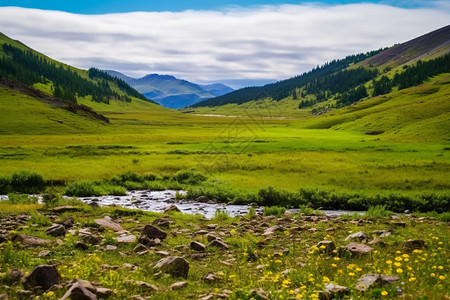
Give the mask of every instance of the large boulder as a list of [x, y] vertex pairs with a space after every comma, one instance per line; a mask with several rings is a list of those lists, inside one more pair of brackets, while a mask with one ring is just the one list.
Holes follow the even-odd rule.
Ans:
[[174, 277], [180, 277], [187, 278], [189, 270], [189, 262], [185, 259], [183, 257], [175, 256], [171, 256], [169, 257], [165, 257], [158, 261], [154, 268], [159, 269], [164, 272], [173, 276]]
[[60, 283], [60, 276], [55, 266], [53, 265], [39, 265], [34, 268], [29, 274], [22, 279], [23, 286], [27, 289], [32, 289], [40, 286], [43, 290], [48, 290], [52, 285]]

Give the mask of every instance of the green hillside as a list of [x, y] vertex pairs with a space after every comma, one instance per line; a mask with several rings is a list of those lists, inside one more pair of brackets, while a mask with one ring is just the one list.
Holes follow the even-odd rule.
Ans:
[[144, 96], [132, 88], [122, 80], [111, 76], [106, 73], [95, 68], [87, 70], [81, 70], [61, 63], [51, 59], [2, 34], [0, 36], [0, 77], [6, 78], [19, 81], [28, 85], [32, 85], [50, 95], [76, 103], [85, 99], [107, 104], [111, 101], [117, 101], [130, 102], [134, 99], [147, 100]]

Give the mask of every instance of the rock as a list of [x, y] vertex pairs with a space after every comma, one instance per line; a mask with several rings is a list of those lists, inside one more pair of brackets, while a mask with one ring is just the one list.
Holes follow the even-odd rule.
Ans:
[[392, 222], [391, 225], [393, 225], [397, 227], [400, 227], [404, 228], [406, 227], [406, 223], [404, 222], [399, 221], [395, 222]]
[[366, 254], [370, 253], [373, 249], [372, 247], [362, 244], [360, 244], [352, 242], [345, 246], [345, 250], [347, 250], [353, 254], [353, 255], [357, 255]]
[[137, 253], [140, 252], [148, 250], [146, 249], [148, 248], [144, 245], [140, 243], [138, 243], [133, 250], [133, 251]]
[[172, 290], [179, 290], [187, 287], [188, 286], [188, 282], [186, 281], [180, 281], [182, 282], [177, 282], [171, 285], [170, 288]]
[[152, 225], [149, 224], [144, 227], [143, 234], [144, 235], [151, 239], [155, 239], [157, 238], [161, 240], [161, 241], [165, 239], [167, 237], [167, 233], [164, 231]]
[[426, 248], [426, 245], [424, 241], [422, 240], [407, 240], [409, 241], [405, 241], [403, 245], [408, 251], [412, 251], [417, 249], [418, 250], [425, 248]]
[[97, 287], [95, 293], [96, 294], [98, 298], [108, 298], [112, 295], [113, 291], [110, 289], [101, 287]]
[[390, 230], [376, 230], [371, 232], [372, 234], [377, 235], [382, 238], [383, 237], [387, 237], [391, 235], [392, 235], [392, 231]]
[[19, 269], [17, 269], [13, 268], [13, 269], [8, 270], [7, 275], [8, 281], [13, 283], [18, 281], [22, 278], [23, 274]]
[[75, 248], [81, 250], [87, 250], [89, 248], [87, 244], [81, 241], [77, 241], [75, 244]]
[[166, 251], [157, 251], [154, 253], [161, 256], [165, 256], [166, 257], [170, 255], [170, 253]]
[[130, 283], [135, 286], [140, 288], [141, 289], [146, 292], [158, 292], [159, 290], [157, 286], [153, 285], [143, 281], [130, 281], [127, 283]]
[[117, 250], [117, 246], [113, 245], [106, 245], [105, 250], [108, 251], [113, 251]]
[[199, 242], [193, 241], [192, 241], [190, 245], [191, 249], [193, 249], [193, 250], [202, 252], [206, 250], [206, 246], [203, 244]]
[[249, 291], [249, 295], [257, 295], [260, 299], [265, 300], [269, 300], [271, 299], [267, 297], [267, 295], [264, 290], [260, 288], [260, 289], [256, 290], [258, 289], [253, 289]]
[[336, 285], [332, 283], [329, 283], [325, 284], [325, 290], [321, 292], [319, 292], [319, 299], [322, 300], [327, 300], [336, 298], [340, 299], [345, 295], [349, 294], [350, 291], [347, 287]]
[[95, 245], [99, 244], [101, 242], [101, 238], [98, 236], [92, 233], [91, 233], [89, 229], [85, 228], [86, 229], [80, 229], [78, 235], [82, 238], [84, 242], [88, 244]]
[[64, 226], [60, 224], [53, 224], [46, 230], [46, 234], [54, 236], [63, 236], [66, 234], [66, 230]]
[[[325, 240], [326, 241], [321, 241], [315, 246], [319, 248], [319, 250], [328, 253], [332, 253], [336, 248], [336, 247], [333, 241]], [[323, 248], [324, 247], [326, 248]]]
[[74, 218], [73, 217], [69, 217], [65, 219], [62, 223], [62, 224], [65, 228], [69, 228], [73, 227], [74, 222]]
[[134, 243], [136, 240], [136, 236], [134, 235], [122, 235], [116, 238], [116, 239], [118, 243], [129, 244]]
[[4, 242], [8, 241], [7, 236], [5, 235], [1, 235], [0, 233], [0, 244], [4, 243]]
[[170, 219], [168, 218], [157, 218], [159, 219], [155, 219], [152, 223], [152, 225], [156, 225], [160, 227], [162, 227], [169, 228], [169, 227], [171, 223]]
[[147, 235], [143, 234], [139, 237], [138, 242], [144, 245], [149, 247], [153, 247], [157, 246], [161, 244], [161, 240], [158, 238], [149, 238]]
[[146, 300], [146, 299], [139, 295], [133, 295], [128, 299], [133, 300]]
[[203, 203], [205, 203], [209, 201], [209, 198], [205, 196], [201, 196], [197, 197], [196, 201]]
[[381, 238], [377, 237], [372, 240], [368, 242], [368, 245], [379, 245], [383, 247], [385, 247], [387, 245], [386, 242], [384, 242]]
[[23, 286], [27, 289], [31, 289], [38, 286], [42, 287], [43, 290], [48, 290], [51, 286], [55, 284], [59, 284], [60, 280], [60, 276], [55, 266], [53, 265], [39, 265], [34, 268], [29, 274], [22, 279]]
[[44, 250], [40, 251], [37, 255], [37, 257], [41, 258], [44, 257], [48, 256], [52, 253], [51, 252], [50, 250]]
[[208, 230], [215, 230], [218, 226], [218, 224], [208, 224], [207, 227]]
[[212, 282], [220, 281], [222, 278], [217, 276], [213, 273], [208, 273], [210, 274], [205, 275], [202, 279], [207, 282], [211, 283]]
[[79, 282], [75, 282], [63, 296], [60, 300], [72, 299], [73, 300], [97, 300], [97, 296], [86, 288]]
[[0, 300], [8, 300], [8, 295], [6, 294], [0, 294]]
[[154, 268], [159, 269], [162, 271], [171, 275], [174, 277], [180, 277], [187, 278], [189, 270], [189, 264], [187, 260], [182, 257], [176, 256], [171, 256], [169, 257], [165, 257], [158, 261]]
[[219, 238], [214, 235], [209, 233], [209, 234], [206, 235], [207, 241], [210, 242], [217, 239]]
[[268, 228], [264, 231], [263, 235], [268, 236], [266, 235], [271, 235], [278, 231], [279, 233], [279, 231], [283, 231], [283, 227], [282, 227], [278, 225], [273, 225], [275, 226], [272, 226]]
[[357, 232], [348, 236], [347, 237], [344, 241], [353, 240], [360, 240], [358, 241], [368, 240], [368, 237], [364, 232], [360, 231], [358, 232]]
[[19, 234], [17, 234], [13, 236], [11, 240], [14, 242], [19, 242], [25, 245], [32, 246], [42, 246], [51, 244], [52, 242], [51, 240], [43, 239], [31, 236]]
[[169, 206], [164, 208], [163, 211], [167, 213], [168, 212], [174, 211], [177, 212], [181, 212], [181, 210], [175, 205], [173, 204]]
[[382, 286], [387, 284], [391, 284], [396, 282], [400, 280], [398, 276], [391, 276], [379, 274], [366, 274], [359, 278], [358, 280], [355, 287], [357, 290], [363, 292], [370, 288], [374, 286]]
[[218, 247], [224, 249], [229, 249], [228, 243], [227, 245], [224, 241], [223, 241], [219, 239], [216, 239], [212, 241], [206, 246], [209, 247]]
[[52, 212], [57, 214], [61, 214], [67, 212], [77, 212], [82, 210], [83, 209], [71, 206], [60, 206], [52, 209]]
[[102, 219], [94, 219], [94, 222], [100, 226], [111, 230], [117, 232], [125, 230], [118, 224], [112, 221], [110, 218], [106, 217]]

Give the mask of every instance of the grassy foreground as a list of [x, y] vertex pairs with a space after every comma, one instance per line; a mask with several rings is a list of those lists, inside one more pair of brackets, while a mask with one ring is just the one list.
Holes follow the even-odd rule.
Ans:
[[[16, 205], [5, 202], [0, 203], [0, 222], [3, 229], [7, 225], [12, 230], [5, 236], [7, 240], [0, 245], [0, 294], [7, 294], [12, 299], [59, 299], [68, 289], [67, 284], [74, 279], [88, 280], [96, 287], [107, 288], [111, 299], [129, 299], [133, 295], [139, 295], [145, 299], [216, 299], [224, 297], [231, 299], [297, 299], [317, 299], [327, 284], [332, 283], [349, 288], [343, 299], [444, 299], [448, 297], [449, 275], [448, 265], [449, 226], [432, 218], [424, 217], [387, 217], [372, 212], [372, 217], [345, 216], [336, 218], [300, 214], [264, 217], [250, 214], [245, 217], [231, 218], [219, 213], [211, 221], [199, 216], [185, 215], [178, 213], [161, 214], [126, 210], [119, 208], [95, 208], [70, 201], [78, 210], [62, 213], [43, 208], [42, 205]], [[98, 225], [92, 220], [111, 215], [112, 220], [138, 238], [144, 226], [162, 217], [170, 223], [167, 227], [160, 227], [169, 234], [160, 245], [146, 249], [133, 250], [138, 242], [118, 243], [116, 238], [119, 234]], [[62, 283], [49, 291], [35, 290], [31, 293], [23, 290], [22, 284], [9, 276], [11, 269], [18, 269], [26, 276], [36, 265], [55, 264]], [[155, 269], [156, 262], [166, 255], [183, 257], [189, 262], [189, 272], [187, 278], [177, 278]], [[354, 255], [338, 247], [348, 245], [347, 236], [360, 231], [367, 233], [368, 241], [355, 240], [365, 244], [370, 240], [372, 249], [368, 254]], [[357, 280], [368, 273], [398, 276], [398, 281], [392, 284], [372, 286], [362, 293], [356, 289]], [[15, 234], [23, 234], [50, 240], [52, 244], [36, 247], [10, 241]], [[205, 251], [195, 251], [189, 246], [192, 241], [208, 244], [207, 234], [219, 237], [228, 245], [229, 249], [208, 245]], [[73, 227], [68, 227], [66, 233], [58, 237], [46, 234], [45, 230], [53, 223], [60, 223], [73, 216]], [[79, 233], [86, 228], [100, 239], [97, 245], [89, 244], [83, 251], [76, 245], [83, 240]], [[425, 241], [425, 247], [409, 248], [405, 242], [412, 239]], [[321, 241], [333, 241], [338, 250], [327, 252], [325, 246], [317, 245]], [[170, 286], [179, 281], [187, 282], [187, 287], [177, 289]], [[379, 235], [384, 232], [393, 232], [380, 239]], [[268, 233], [268, 228], [277, 225], [273, 233]]]

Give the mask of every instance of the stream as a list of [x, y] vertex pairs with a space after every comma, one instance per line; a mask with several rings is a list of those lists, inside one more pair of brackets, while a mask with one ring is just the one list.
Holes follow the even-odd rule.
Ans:
[[[114, 205], [132, 209], [140, 209], [145, 211], [162, 212], [171, 205], [176, 205], [179, 210], [183, 213], [190, 214], [199, 214], [204, 215], [208, 219], [212, 218], [217, 210], [223, 210], [228, 212], [231, 217], [248, 214], [250, 205], [237, 205], [221, 203], [207, 203], [190, 200], [176, 200], [175, 196], [177, 192], [181, 194], [186, 193], [183, 191], [168, 190], [160, 191], [136, 190], [134, 191], [127, 191], [127, 196], [114, 196], [80, 197], [76, 198], [87, 204], [91, 204], [95, 203], [100, 206], [110, 206]], [[355, 214], [353, 213], [364, 214], [361, 212], [338, 210], [321, 210], [327, 215], [334, 215]], [[257, 214], [262, 214], [265, 208], [260, 206], [255, 208]], [[0, 195], [0, 200], [8, 200], [8, 196]], [[288, 209], [287, 212], [298, 212], [298, 209]], [[41, 197], [37, 196], [40, 202]]]

